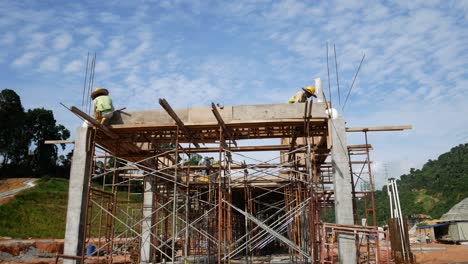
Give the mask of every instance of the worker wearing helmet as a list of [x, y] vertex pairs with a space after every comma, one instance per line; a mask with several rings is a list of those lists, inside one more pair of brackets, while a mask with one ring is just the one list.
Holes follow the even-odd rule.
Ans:
[[114, 112], [114, 108], [112, 103], [112, 99], [110, 98], [108, 90], [103, 88], [96, 88], [94, 92], [91, 95], [91, 97], [94, 101], [94, 117], [99, 123], [103, 124], [108, 120], [112, 118]]
[[311, 96], [316, 97], [315, 92], [315, 87], [311, 85], [308, 86], [302, 89], [302, 90], [298, 92], [294, 95], [288, 100], [288, 103], [303, 103], [307, 101], [307, 99], [311, 97]]

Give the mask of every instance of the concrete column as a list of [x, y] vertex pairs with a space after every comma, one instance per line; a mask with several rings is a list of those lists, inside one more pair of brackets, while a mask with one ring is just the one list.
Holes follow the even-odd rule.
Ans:
[[[66, 226], [64, 246], [64, 255], [77, 256], [81, 256], [84, 242], [84, 234], [83, 229], [86, 221], [85, 217], [87, 206], [87, 200], [89, 189], [88, 183], [90, 175], [90, 168], [92, 157], [92, 152], [89, 143], [90, 143], [91, 129], [87, 127], [79, 127], [76, 132], [73, 156], [70, 174], [69, 189]], [[70, 259], [64, 259], [64, 264], [74, 264], [81, 261]]]
[[[332, 146], [332, 160], [334, 185], [335, 203], [335, 216], [337, 224], [354, 224], [353, 217], [351, 183], [351, 176], [346, 136], [345, 123], [344, 119], [341, 117], [329, 120], [329, 126], [331, 126]], [[339, 235], [338, 238], [340, 263], [345, 264], [356, 264], [356, 252], [355, 237], [352, 235]]]
[[145, 264], [152, 263], [152, 251], [153, 249], [151, 245], [152, 241], [152, 237], [151, 233], [152, 229], [152, 218], [154, 195], [154, 175], [148, 175], [144, 177], [144, 186], [143, 209], [142, 232], [140, 251], [140, 262]]

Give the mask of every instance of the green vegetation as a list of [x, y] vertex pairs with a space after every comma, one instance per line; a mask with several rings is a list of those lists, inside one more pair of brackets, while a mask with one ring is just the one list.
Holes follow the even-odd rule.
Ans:
[[[13, 90], [5, 89], [0, 92], [0, 177], [38, 177], [46, 175], [53, 175], [57, 177], [68, 177], [70, 161], [69, 161], [70, 155], [58, 157], [58, 148], [56, 145], [44, 144], [44, 140], [63, 140], [69, 137], [70, 133], [63, 125], [57, 124], [52, 111], [41, 108], [31, 109], [24, 111], [20, 98]], [[65, 145], [60, 145], [64, 149]]]
[[[6, 236], [16, 238], [63, 238], [65, 230], [66, 216], [68, 197], [68, 189], [69, 181], [65, 179], [44, 177], [40, 179], [35, 187], [24, 191], [15, 196], [14, 200], [0, 206], [0, 236]], [[98, 235], [99, 217], [93, 217], [92, 230], [92, 235]], [[129, 199], [134, 202], [137, 209], [142, 200], [142, 195], [132, 195]], [[117, 199], [124, 201], [127, 200], [127, 191], [122, 191], [117, 193]], [[128, 210], [125, 206], [122, 211], [117, 211], [117, 214], [121, 219], [125, 219], [123, 211]], [[93, 216], [97, 215], [101, 211], [93, 204]], [[122, 229], [120, 223], [116, 222], [116, 230]], [[105, 229], [105, 221], [101, 225]], [[136, 211], [140, 213], [141, 209]], [[96, 199], [100, 202], [102, 200]]]
[[0, 236], [7, 236], [17, 238], [26, 238], [30, 237], [41, 238], [59, 238], [64, 237], [66, 214], [66, 210], [68, 195], [68, 180], [62, 179], [50, 179], [44, 178], [38, 181], [38, 185], [30, 189], [26, 190], [15, 196], [15, 200], [0, 206]]
[[[411, 168], [409, 174], [402, 175], [397, 182], [400, 194], [400, 200], [403, 215], [426, 214], [434, 218], [439, 218], [456, 204], [468, 196], [468, 144], [462, 144], [451, 149], [450, 151], [439, 156], [437, 160], [430, 160], [420, 169]], [[383, 223], [390, 217], [389, 200], [386, 189], [386, 186], [380, 191], [375, 192], [378, 222]]]

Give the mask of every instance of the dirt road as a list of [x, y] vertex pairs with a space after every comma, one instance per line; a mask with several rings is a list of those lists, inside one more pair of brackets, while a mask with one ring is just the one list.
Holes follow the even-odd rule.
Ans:
[[21, 191], [32, 187], [35, 186], [35, 182], [39, 179], [33, 178], [8, 178], [10, 179], [6, 179], [0, 180], [0, 204], [2, 204], [8, 202], [13, 196]]

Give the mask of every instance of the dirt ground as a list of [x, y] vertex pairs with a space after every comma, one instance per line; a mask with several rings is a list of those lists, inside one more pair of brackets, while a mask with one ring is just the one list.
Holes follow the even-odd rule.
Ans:
[[[25, 186], [24, 182], [32, 179], [34, 178], [11, 178], [7, 179], [1, 179], [0, 182], [0, 194], [6, 192], [23, 187]], [[15, 194], [13, 194], [10, 196], [0, 198], [0, 205], [8, 202], [12, 200]]]
[[[458, 245], [444, 244], [434, 243], [432, 244], [416, 244], [412, 245], [412, 251], [416, 258], [417, 263], [432, 263], [436, 264], [449, 263], [468, 263], [468, 245]], [[430, 251], [426, 250], [421, 251], [417, 249], [421, 248], [434, 249]], [[436, 250], [440, 248], [442, 250]]]
[[[51, 263], [55, 263], [55, 255], [63, 253], [63, 239], [12, 240], [8, 239], [0, 240], [0, 263], [4, 264], [31, 263], [40, 264]], [[412, 251], [416, 258], [416, 262], [421, 264], [426, 263], [442, 264], [443, 263], [468, 263], [468, 245], [455, 245], [434, 243], [432, 244], [412, 244]], [[113, 258], [113, 263], [131, 263], [130, 256], [124, 256], [120, 255]], [[92, 257], [88, 259], [88, 263], [98, 263], [102, 262], [103, 258]], [[427, 250], [418, 250], [422, 248]], [[60, 258], [59, 263], [62, 262]]]
[[33, 179], [34, 178], [10, 178], [6, 179], [1, 179], [0, 182], [0, 193], [3, 192], [5, 192], [14, 189], [19, 188], [24, 186], [23, 182]]

